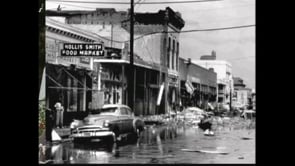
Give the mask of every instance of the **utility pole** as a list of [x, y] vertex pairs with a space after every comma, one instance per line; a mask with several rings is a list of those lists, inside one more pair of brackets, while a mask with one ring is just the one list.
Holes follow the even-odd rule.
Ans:
[[134, 42], [134, 0], [131, 0], [130, 13], [130, 75], [129, 84], [130, 86], [128, 88], [128, 98], [129, 107], [134, 111], [134, 78], [134, 64], [133, 60]]

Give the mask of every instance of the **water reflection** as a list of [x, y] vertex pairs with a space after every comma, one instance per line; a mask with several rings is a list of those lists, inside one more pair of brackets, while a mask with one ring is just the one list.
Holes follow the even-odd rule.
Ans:
[[138, 138], [133, 135], [127, 135], [127, 137], [121, 141], [115, 144], [96, 143], [78, 144], [70, 142], [56, 145], [53, 145], [50, 150], [50, 159], [54, 161], [53, 163], [57, 164], [64, 163], [108, 163], [112, 160], [128, 156], [133, 159], [144, 158], [149, 159], [151, 163], [158, 163], [158, 156], [164, 156], [167, 152], [163, 145], [163, 141], [168, 140], [174, 140], [177, 136], [177, 128], [174, 126], [164, 126], [162, 127], [149, 127], [141, 133], [141, 134]]
[[[49, 152], [54, 163], [143, 163], [198, 163], [204, 161], [212, 161], [217, 157], [211, 154], [204, 154], [184, 152], [180, 149], [190, 149], [192, 148], [210, 150], [225, 150], [234, 153], [237, 148], [236, 145], [240, 139], [241, 136], [245, 137], [249, 137], [250, 130], [246, 127], [236, 130], [231, 126], [223, 126], [219, 125], [215, 127], [216, 137], [206, 137], [201, 129], [183, 125], [168, 125], [166, 126], [149, 126], [137, 137], [134, 135], [128, 135], [121, 141], [116, 144], [94, 143], [96, 144], [74, 144], [71, 142], [65, 143], [58, 145], [52, 146]], [[239, 151], [243, 145], [242, 144], [238, 146]], [[251, 147], [248, 139], [249, 146], [247, 147]]]

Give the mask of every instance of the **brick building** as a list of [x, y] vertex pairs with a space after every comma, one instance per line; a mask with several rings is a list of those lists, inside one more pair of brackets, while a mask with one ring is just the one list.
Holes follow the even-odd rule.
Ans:
[[[217, 74], [211, 69], [207, 69], [198, 65], [194, 63], [189, 59], [179, 58], [180, 79], [181, 99], [182, 106], [186, 107], [189, 106], [196, 106], [203, 109], [208, 109], [208, 102], [212, 105], [216, 106], [217, 94]], [[190, 91], [186, 84], [190, 84], [194, 87], [192, 87], [192, 91]]]

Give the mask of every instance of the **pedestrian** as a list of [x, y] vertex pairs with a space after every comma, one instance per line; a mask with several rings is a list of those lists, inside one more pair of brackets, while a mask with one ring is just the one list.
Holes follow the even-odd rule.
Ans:
[[212, 128], [213, 118], [212, 118], [210, 113], [209, 112], [207, 116], [205, 113], [204, 118], [202, 118], [200, 124], [199, 122], [199, 127], [205, 131], [205, 135], [214, 135], [213, 130], [212, 132]]
[[56, 111], [56, 127], [59, 128], [63, 128], [63, 123], [64, 109], [62, 105], [61, 106], [61, 102], [57, 102], [54, 107], [55, 107]]
[[51, 136], [52, 130], [54, 123], [54, 118], [53, 111], [51, 109], [47, 108], [46, 110], [45, 121], [46, 125], [45, 123], [46, 127], [45, 125], [46, 129], [45, 128], [46, 133], [46, 140], [47, 142], [51, 142], [52, 140]]

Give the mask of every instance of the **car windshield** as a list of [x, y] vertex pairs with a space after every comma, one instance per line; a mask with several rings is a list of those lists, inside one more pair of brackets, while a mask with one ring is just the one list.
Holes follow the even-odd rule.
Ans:
[[107, 107], [109, 108], [104, 108], [95, 110], [91, 110], [90, 114], [95, 115], [95, 114], [106, 113], [114, 113], [116, 111], [117, 107]]
[[104, 108], [100, 110], [100, 113], [114, 113], [116, 111], [117, 107], [110, 107], [108, 108]]

